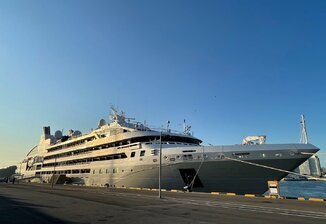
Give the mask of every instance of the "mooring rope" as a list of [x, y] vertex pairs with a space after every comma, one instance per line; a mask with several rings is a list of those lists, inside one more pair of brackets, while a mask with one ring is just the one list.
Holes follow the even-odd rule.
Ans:
[[283, 172], [295, 175], [300, 176], [311, 178], [317, 180], [323, 180], [325, 179], [314, 177], [309, 175], [301, 174], [290, 171], [285, 170], [277, 168], [264, 165], [258, 164], [259, 163], [254, 163], [242, 160], [232, 158], [224, 156], [224, 158], [234, 161], [243, 163], [251, 165], [260, 167], [268, 169], [275, 170], [281, 172]]
[[203, 149], [202, 152], [203, 150], [202, 155], [202, 160], [199, 167], [198, 168], [195, 175], [189, 185], [189, 188], [192, 189], [194, 183], [196, 178], [203, 163], [205, 159], [204, 152], [204, 147], [201, 148]]
[[302, 152], [299, 154], [308, 155], [315, 155], [316, 154], [317, 156], [326, 156], [326, 153], [318, 153], [318, 155], [315, 153], [312, 153]]

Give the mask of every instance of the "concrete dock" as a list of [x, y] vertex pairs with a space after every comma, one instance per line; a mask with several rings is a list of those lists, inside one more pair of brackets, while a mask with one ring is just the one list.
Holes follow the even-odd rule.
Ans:
[[158, 199], [158, 192], [151, 190], [122, 189], [110, 188], [99, 188], [56, 185], [51, 189], [51, 185], [31, 184], [0, 184], [0, 223], [125, 223], [223, 223], [294, 223], [299, 224], [326, 223], [326, 202], [304, 201], [289, 199], [271, 199], [259, 197], [250, 197], [226, 195], [216, 195], [205, 193], [187, 193], [166, 191], [162, 193], [162, 199]]

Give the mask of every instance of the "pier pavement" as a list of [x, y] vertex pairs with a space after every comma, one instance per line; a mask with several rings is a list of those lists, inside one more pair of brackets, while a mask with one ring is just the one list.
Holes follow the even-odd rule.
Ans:
[[307, 224], [316, 223], [326, 223], [326, 202], [256, 198], [240, 196], [214, 195], [206, 193], [187, 193], [166, 191], [162, 193], [162, 199], [158, 199], [158, 191], [127, 189], [105, 188], [70, 186], [56, 185], [51, 189], [51, 185], [31, 184], [0, 184], [0, 223], [121, 223], [188, 223], [262, 223], [266, 224], [285, 223]]

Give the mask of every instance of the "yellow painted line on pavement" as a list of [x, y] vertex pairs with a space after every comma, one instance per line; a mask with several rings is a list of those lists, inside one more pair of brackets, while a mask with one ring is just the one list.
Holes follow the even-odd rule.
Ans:
[[253, 194], [246, 194], [243, 196], [248, 197], [257, 197]]
[[276, 199], [276, 196], [272, 196], [266, 195], [264, 196], [265, 198]]
[[142, 188], [142, 190], [152, 190], [149, 188]]
[[[155, 191], [159, 191], [159, 189], [153, 188], [150, 190]], [[165, 189], [161, 189], [161, 191], [168, 191]]]
[[136, 190], [141, 190], [141, 188], [135, 187], [129, 187], [129, 189]]
[[237, 194], [233, 193], [226, 193], [227, 196], [235, 196]]
[[324, 202], [324, 199], [318, 198], [310, 198], [307, 200], [311, 201], [320, 202]]

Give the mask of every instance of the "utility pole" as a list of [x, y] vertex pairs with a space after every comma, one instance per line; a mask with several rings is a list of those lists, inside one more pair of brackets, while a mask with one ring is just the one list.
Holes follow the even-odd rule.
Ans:
[[160, 143], [159, 158], [159, 196], [160, 200], [162, 198], [161, 193], [161, 183], [162, 167], [162, 130], [160, 133]]
[[57, 157], [55, 157], [54, 168], [52, 178], [52, 182], [51, 186], [53, 189], [54, 184], [54, 180], [55, 172], [56, 161]]

